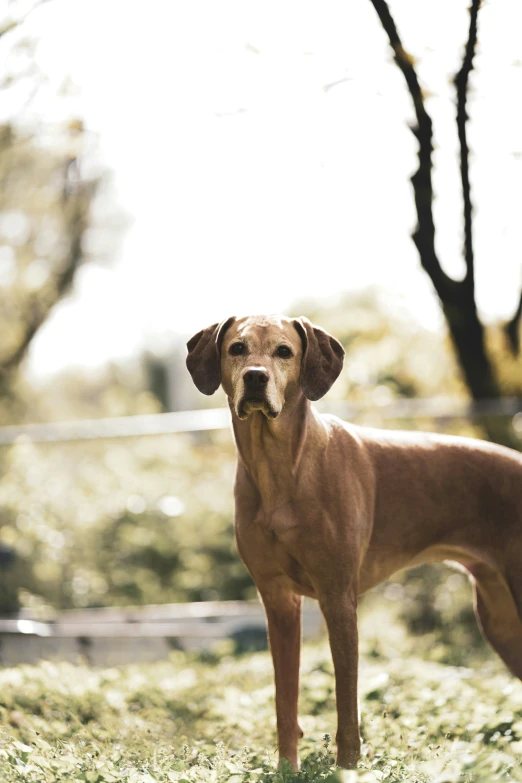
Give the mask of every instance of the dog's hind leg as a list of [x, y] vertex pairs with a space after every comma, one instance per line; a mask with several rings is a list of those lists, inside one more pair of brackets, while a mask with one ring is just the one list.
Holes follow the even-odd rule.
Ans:
[[516, 676], [522, 680], [522, 623], [517, 605], [521, 605], [520, 601], [516, 601], [508, 583], [496, 569], [484, 563], [477, 563], [465, 566], [471, 575], [474, 589], [474, 609], [479, 626], [484, 637]]

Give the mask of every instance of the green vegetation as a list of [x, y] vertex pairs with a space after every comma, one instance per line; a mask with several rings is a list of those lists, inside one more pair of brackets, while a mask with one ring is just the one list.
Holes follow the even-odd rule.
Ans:
[[[0, 544], [15, 549], [18, 564], [0, 573], [0, 614], [25, 606], [35, 610], [90, 606], [159, 603], [173, 601], [250, 598], [254, 594], [251, 581], [235, 552], [232, 525], [233, 510], [232, 489], [236, 456], [230, 433], [201, 434], [35, 446], [27, 442], [0, 451]], [[329, 397], [376, 404], [411, 395], [462, 394], [451, 355], [443, 339], [416, 326], [407, 312], [392, 307], [377, 290], [344, 296], [330, 306], [309, 302], [296, 306], [296, 311], [305, 312], [341, 338], [349, 353], [346, 368]], [[25, 389], [26, 418], [43, 421], [158, 411], [158, 402], [144, 386], [138, 365], [125, 368], [112, 368], [98, 378], [58, 377], [41, 388]], [[224, 404], [223, 394], [212, 397], [212, 404]], [[202, 399], [194, 388], [194, 407]], [[367, 423], [379, 424], [378, 414]], [[429, 421], [416, 425], [429, 428]], [[405, 422], [412, 429], [417, 423]], [[466, 432], [477, 432], [468, 425]]]
[[[0, 671], [0, 766], [2, 783], [50, 783], [56, 781], [84, 781], [88, 783], [144, 783], [186, 781], [230, 781], [234, 783], [309, 781], [328, 779], [334, 772], [333, 744], [327, 737], [335, 734], [334, 678], [327, 643], [304, 647], [300, 712], [304, 738], [301, 743], [302, 772], [298, 775], [276, 766], [275, 727], [272, 668], [268, 652], [233, 657], [228, 649], [206, 656], [174, 652], [168, 662], [98, 670], [67, 664], [44, 663]], [[485, 647], [472, 654], [470, 648], [463, 652], [466, 668], [434, 661], [446, 647], [438, 638], [419, 639], [407, 634], [390, 609], [378, 601], [363, 615], [360, 689], [364, 751], [357, 773], [336, 771], [334, 781], [437, 783], [492, 781], [522, 781], [522, 686]]]
[[[522, 781], [522, 687], [488, 650], [477, 632], [467, 578], [447, 568], [422, 567], [379, 588], [362, 602], [362, 643], [361, 703], [365, 749], [358, 773], [334, 772], [331, 742], [322, 738], [335, 733], [334, 684], [328, 646], [308, 647], [303, 655], [301, 775], [276, 768], [272, 670], [268, 652], [234, 657], [231, 646], [205, 657], [173, 652], [169, 662], [105, 670], [51, 663], [0, 671], [0, 783], [66, 781], [151, 783], [155, 781], [291, 781], [296, 780], [381, 781]], [[0, 568], [0, 614], [26, 607], [42, 618], [61, 608], [254, 597], [255, 589], [235, 550], [232, 525], [235, 452], [229, 432], [36, 446], [26, 441], [0, 451], [0, 545], [13, 549], [17, 560]], [[304, 304], [300, 309], [344, 339], [350, 359], [331, 399], [381, 403], [400, 397], [464, 393], [443, 339], [414, 327], [406, 314], [393, 315], [371, 293], [316, 312]], [[27, 392], [25, 417], [40, 420], [151, 412], [159, 405], [137, 374], [114, 371], [84, 386], [76, 376], [53, 379], [49, 386]], [[477, 428], [462, 423], [447, 425], [467, 434], [478, 434]], [[399, 422], [403, 426], [431, 429], [430, 422]]]
[[229, 432], [209, 437], [204, 435], [148, 438], [131, 441], [67, 444], [38, 447], [23, 443], [5, 452], [4, 474], [0, 482], [0, 543], [15, 548], [18, 564], [0, 574], [0, 592], [4, 584], [4, 601], [18, 602], [34, 611], [75, 606], [120, 605], [253, 597], [255, 593], [250, 578], [235, 552], [232, 525], [232, 489], [235, 457]]
[[[233, 533], [233, 481], [236, 456], [229, 432], [102, 442], [35, 446], [24, 442], [4, 452], [3, 475], [0, 479], [0, 544], [14, 549], [17, 561], [11, 566], [0, 565], [0, 614], [21, 606], [44, 618], [61, 608], [160, 603], [182, 601], [244, 599], [255, 597], [255, 588], [235, 549]], [[402, 596], [404, 618], [414, 633], [427, 633], [456, 618], [475, 630], [466, 579], [452, 572], [426, 568], [402, 577], [392, 591]]]
[[[198, 434], [36, 446], [26, 442], [0, 449], [0, 545], [15, 549], [17, 563], [0, 571], [0, 613], [15, 611], [21, 606], [43, 611], [71, 607], [138, 604], [217, 599], [240, 599], [254, 596], [252, 584], [235, 551], [232, 526], [235, 452], [230, 433]], [[419, 327], [396, 300], [390, 301], [377, 288], [363, 292], [340, 295], [338, 301], [297, 303], [294, 312], [304, 312], [340, 338], [348, 351], [345, 368], [326, 403], [347, 399], [368, 404], [376, 413], [364, 417], [364, 422], [378, 427], [381, 404], [403, 397], [440, 395], [461, 396], [465, 393], [446, 339]], [[89, 378], [69, 373], [52, 379], [41, 387], [20, 387], [18, 401], [25, 410], [22, 420], [42, 421], [155, 412], [161, 405], [147, 387], [143, 367], [136, 361]], [[462, 421], [446, 423], [446, 429], [461, 434], [481, 434], [479, 427]], [[432, 421], [388, 421], [386, 425], [433, 430]], [[6, 423], [21, 420], [9, 406], [4, 412]], [[221, 391], [205, 402], [221, 406], [225, 401]], [[202, 401], [194, 388], [194, 407]], [[506, 380], [506, 391], [514, 390]], [[427, 593], [425, 607], [432, 597]]]

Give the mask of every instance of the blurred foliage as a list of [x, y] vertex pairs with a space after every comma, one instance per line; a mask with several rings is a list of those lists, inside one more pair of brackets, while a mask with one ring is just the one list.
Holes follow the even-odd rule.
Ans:
[[13, 378], [32, 340], [47, 318], [54, 305], [69, 289], [79, 265], [84, 259], [84, 237], [89, 224], [89, 213], [97, 182], [82, 173], [79, 158], [82, 142], [83, 129], [81, 123], [75, 121], [66, 128], [61, 138], [44, 141], [8, 125], [0, 126], [0, 417], [5, 420], [13, 414], [6, 405], [16, 405], [17, 399], [11, 388]]
[[499, 383], [503, 393], [508, 396], [522, 396], [522, 379], [521, 356], [514, 354], [506, 340], [505, 325], [498, 323], [490, 324], [486, 331], [486, 338], [489, 356], [491, 356], [498, 376]]
[[[299, 302], [293, 309], [296, 314], [305, 315], [337, 336], [346, 348], [347, 354], [342, 375], [329, 393], [328, 399], [370, 403], [378, 407], [394, 399], [419, 396], [465, 396], [465, 390], [458, 378], [458, 371], [448, 341], [439, 333], [420, 328], [405, 307], [401, 307], [377, 289], [345, 294], [333, 302]], [[29, 383], [22, 375], [17, 381], [16, 390], [19, 406], [16, 412], [12, 410], [9, 423], [25, 421], [55, 421], [78, 418], [94, 418], [157, 412], [170, 408], [169, 400], [181, 397], [187, 408], [226, 406], [225, 394], [220, 390], [210, 398], [199, 394], [191, 382], [185, 366], [185, 349], [176, 344], [174, 351], [163, 348], [159, 353], [147, 352], [135, 359], [88, 371], [78, 369], [64, 371], [42, 381]], [[181, 387], [182, 394], [176, 394], [177, 387]]]
[[146, 375], [147, 386], [159, 404], [161, 411], [168, 411], [170, 407], [169, 392], [169, 383], [168, 362], [150, 352], [146, 352], [143, 357], [143, 362]]
[[[4, 471], [0, 481], [0, 545], [16, 550], [16, 563], [0, 563], [0, 611], [14, 611], [21, 605], [42, 616], [56, 608], [198, 600], [252, 598], [256, 591], [236, 552], [233, 537], [233, 483], [235, 452], [230, 433], [223, 432], [36, 446], [23, 442], [0, 451]], [[302, 303], [295, 309], [340, 336], [348, 352], [344, 370], [331, 396], [379, 405], [399, 397], [464, 394], [447, 342], [438, 334], [418, 328], [409, 314], [374, 290], [340, 297], [336, 303]], [[465, 576], [442, 567], [427, 566], [399, 575], [363, 600], [363, 608], [380, 601], [417, 639], [418, 650], [437, 659], [464, 666], [469, 650], [485, 650], [474, 619], [469, 585]], [[18, 387], [33, 420], [45, 421], [158, 412], [163, 405], [148, 387], [151, 374], [145, 362], [138, 360], [111, 365], [94, 373], [66, 372], [31, 387], [21, 377]], [[473, 435], [476, 429], [464, 422], [451, 422], [446, 429]], [[432, 421], [407, 421], [406, 427], [433, 429]], [[174, 374], [187, 372], [180, 362]], [[406, 426], [398, 421], [388, 425]]]
[[24, 23], [47, 0], [10, 0], [0, 11], [0, 36], [3, 69], [0, 84], [2, 104], [11, 107], [11, 115], [4, 112], [0, 130], [0, 424], [23, 418], [27, 411], [26, 384], [19, 370], [33, 339], [49, 317], [54, 307], [70, 290], [80, 265], [95, 258], [99, 264], [113, 259], [126, 221], [115, 203], [106, 172], [101, 163], [96, 137], [84, 127], [83, 120], [76, 115], [74, 86], [68, 77], [55, 87], [51, 78], [43, 71], [36, 34], [28, 35]]
[[[232, 521], [232, 489], [235, 455], [229, 434], [200, 434], [121, 441], [40, 446], [23, 443], [0, 451], [0, 552], [15, 552], [15, 561], [0, 557], [0, 614], [25, 607], [42, 616], [60, 608], [254, 597], [255, 589], [234, 548]], [[80, 263], [114, 255], [114, 240], [107, 241], [107, 202], [100, 199], [99, 170], [89, 165], [87, 135], [80, 120], [72, 119], [58, 131], [33, 133], [10, 122], [0, 126], [0, 424], [153, 413], [168, 409], [173, 400], [184, 400], [190, 408], [225, 404], [223, 393], [204, 399], [187, 381], [184, 358], [179, 350], [164, 358], [149, 352], [134, 361], [111, 365], [95, 372], [67, 371], [34, 385], [18, 370], [31, 341], [61, 297], [69, 291]], [[448, 336], [418, 326], [403, 302], [376, 287], [362, 292], [342, 294], [329, 301], [307, 300], [295, 304], [294, 314], [306, 316], [340, 338], [347, 351], [345, 369], [328, 398], [381, 406], [401, 397], [467, 396]], [[470, 652], [488, 655], [474, 620], [469, 584], [463, 575], [441, 567], [426, 566], [396, 577], [362, 601], [363, 611], [378, 605], [409, 630], [418, 651], [430, 659], [465, 666]], [[507, 349], [503, 327], [494, 324], [487, 329], [488, 351], [496, 365], [503, 394], [521, 394], [520, 362]], [[478, 427], [454, 421], [447, 430], [478, 435]], [[433, 429], [430, 422], [401, 422], [397, 426]], [[111, 224], [120, 234], [121, 226], [112, 213]], [[382, 656], [377, 639], [371, 655]]]
[[38, 447], [24, 443], [11, 448], [4, 460], [4, 474], [0, 483], [0, 543], [15, 548], [17, 556], [16, 571], [3, 569], [2, 582], [11, 592], [16, 579], [22, 604], [36, 609], [43, 604], [58, 607], [156, 603], [172, 601], [243, 598], [255, 595], [251, 580], [235, 552], [232, 525], [232, 490], [235, 456], [229, 433], [209, 437], [205, 434], [99, 443], [60, 444]]
[[111, 363], [95, 370], [74, 369], [62, 371], [51, 377], [30, 384], [22, 377], [18, 379], [16, 390], [23, 403], [24, 415], [17, 418], [17, 422], [48, 422], [158, 413], [163, 409], [157, 397], [147, 388], [147, 377], [138, 359], [125, 362]]
[[[467, 398], [466, 389], [461, 380], [449, 339], [444, 333], [423, 328], [413, 318], [404, 303], [377, 288], [342, 294], [334, 300], [313, 300], [298, 302], [292, 309], [295, 314], [305, 315], [341, 339], [347, 353], [344, 368], [325, 401], [347, 400], [374, 406], [376, 410], [395, 399], [438, 396]], [[157, 412], [162, 410], [181, 407], [190, 409], [227, 405], [222, 389], [210, 398], [199, 394], [191, 382], [185, 366], [185, 348], [177, 342], [171, 350], [163, 344], [161, 351], [146, 351], [139, 357], [92, 370], [70, 369], [36, 383], [20, 376], [15, 389], [20, 408], [12, 413], [6, 423], [29, 421], [55, 421], [78, 418], [95, 418]], [[503, 386], [507, 394], [516, 393], [520, 374], [515, 360], [506, 348], [501, 327], [492, 327], [489, 334], [491, 349], [503, 370]], [[459, 421], [459, 432], [480, 435], [480, 428]], [[414, 428], [415, 421], [397, 425]]]
[[[8, 451], [0, 487], [0, 545], [15, 548], [16, 564], [0, 567], [0, 604], [4, 611], [16, 609], [19, 603], [43, 617], [56, 608], [250, 598], [255, 597], [255, 588], [236, 552], [233, 537], [233, 511], [232, 488], [236, 453], [228, 432], [75, 444], [35, 445], [20, 443]], [[470, 585], [464, 575], [442, 566], [427, 566], [400, 574], [362, 599], [362, 610], [382, 603], [387, 613], [419, 638], [418, 649], [435, 659], [465, 666], [470, 649], [479, 650], [484, 647], [473, 615]]]
[[474, 615], [472, 589], [468, 576], [461, 571], [444, 564], [421, 566], [411, 570], [400, 572], [387, 582], [380, 585], [362, 599], [362, 610], [370, 613], [376, 609], [382, 613], [384, 624], [400, 624], [410, 636], [417, 654], [424, 658], [456, 666], [469, 666], [471, 659], [484, 660], [493, 655], [481, 634]]
[[431, 331], [419, 325], [408, 309], [405, 301], [376, 286], [361, 291], [344, 293], [332, 300], [303, 300], [292, 307], [296, 315], [304, 315], [337, 337], [346, 349], [345, 366], [340, 378], [329, 393], [329, 399], [348, 399], [352, 402], [375, 402], [378, 406], [397, 398], [442, 396], [466, 396], [466, 389], [461, 380], [449, 339], [440, 331]]

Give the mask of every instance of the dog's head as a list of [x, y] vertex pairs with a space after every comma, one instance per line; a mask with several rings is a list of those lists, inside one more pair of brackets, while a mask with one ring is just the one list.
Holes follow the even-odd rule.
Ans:
[[318, 400], [329, 390], [342, 369], [344, 349], [336, 339], [304, 317], [293, 319], [282, 316], [251, 316], [238, 319], [233, 317], [198, 332], [188, 343], [187, 366], [198, 389], [206, 395], [212, 395], [221, 384], [230, 401], [233, 412], [242, 420], [255, 411], [261, 411], [267, 418], [276, 419], [286, 405], [290, 403], [302, 392], [309, 400]]

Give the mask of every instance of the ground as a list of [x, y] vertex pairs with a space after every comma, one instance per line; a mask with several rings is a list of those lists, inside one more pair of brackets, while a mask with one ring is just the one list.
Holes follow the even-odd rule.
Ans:
[[421, 643], [382, 616], [366, 620], [362, 632], [360, 691], [364, 748], [358, 772], [335, 771], [331, 737], [335, 734], [334, 674], [326, 640], [303, 649], [300, 718], [305, 735], [301, 743], [302, 771], [298, 777], [288, 769], [277, 770], [271, 662], [267, 652], [232, 655], [230, 649], [211, 656], [174, 652], [168, 662], [108, 669], [44, 662], [37, 666], [22, 666], [0, 671], [0, 782], [49, 783], [56, 781], [84, 781], [88, 783], [139, 783], [201, 781], [241, 783], [248, 781], [309, 781], [329, 779], [348, 783], [378, 781], [438, 782], [522, 781], [522, 686], [491, 653], [472, 667], [452, 666], [430, 660]]

